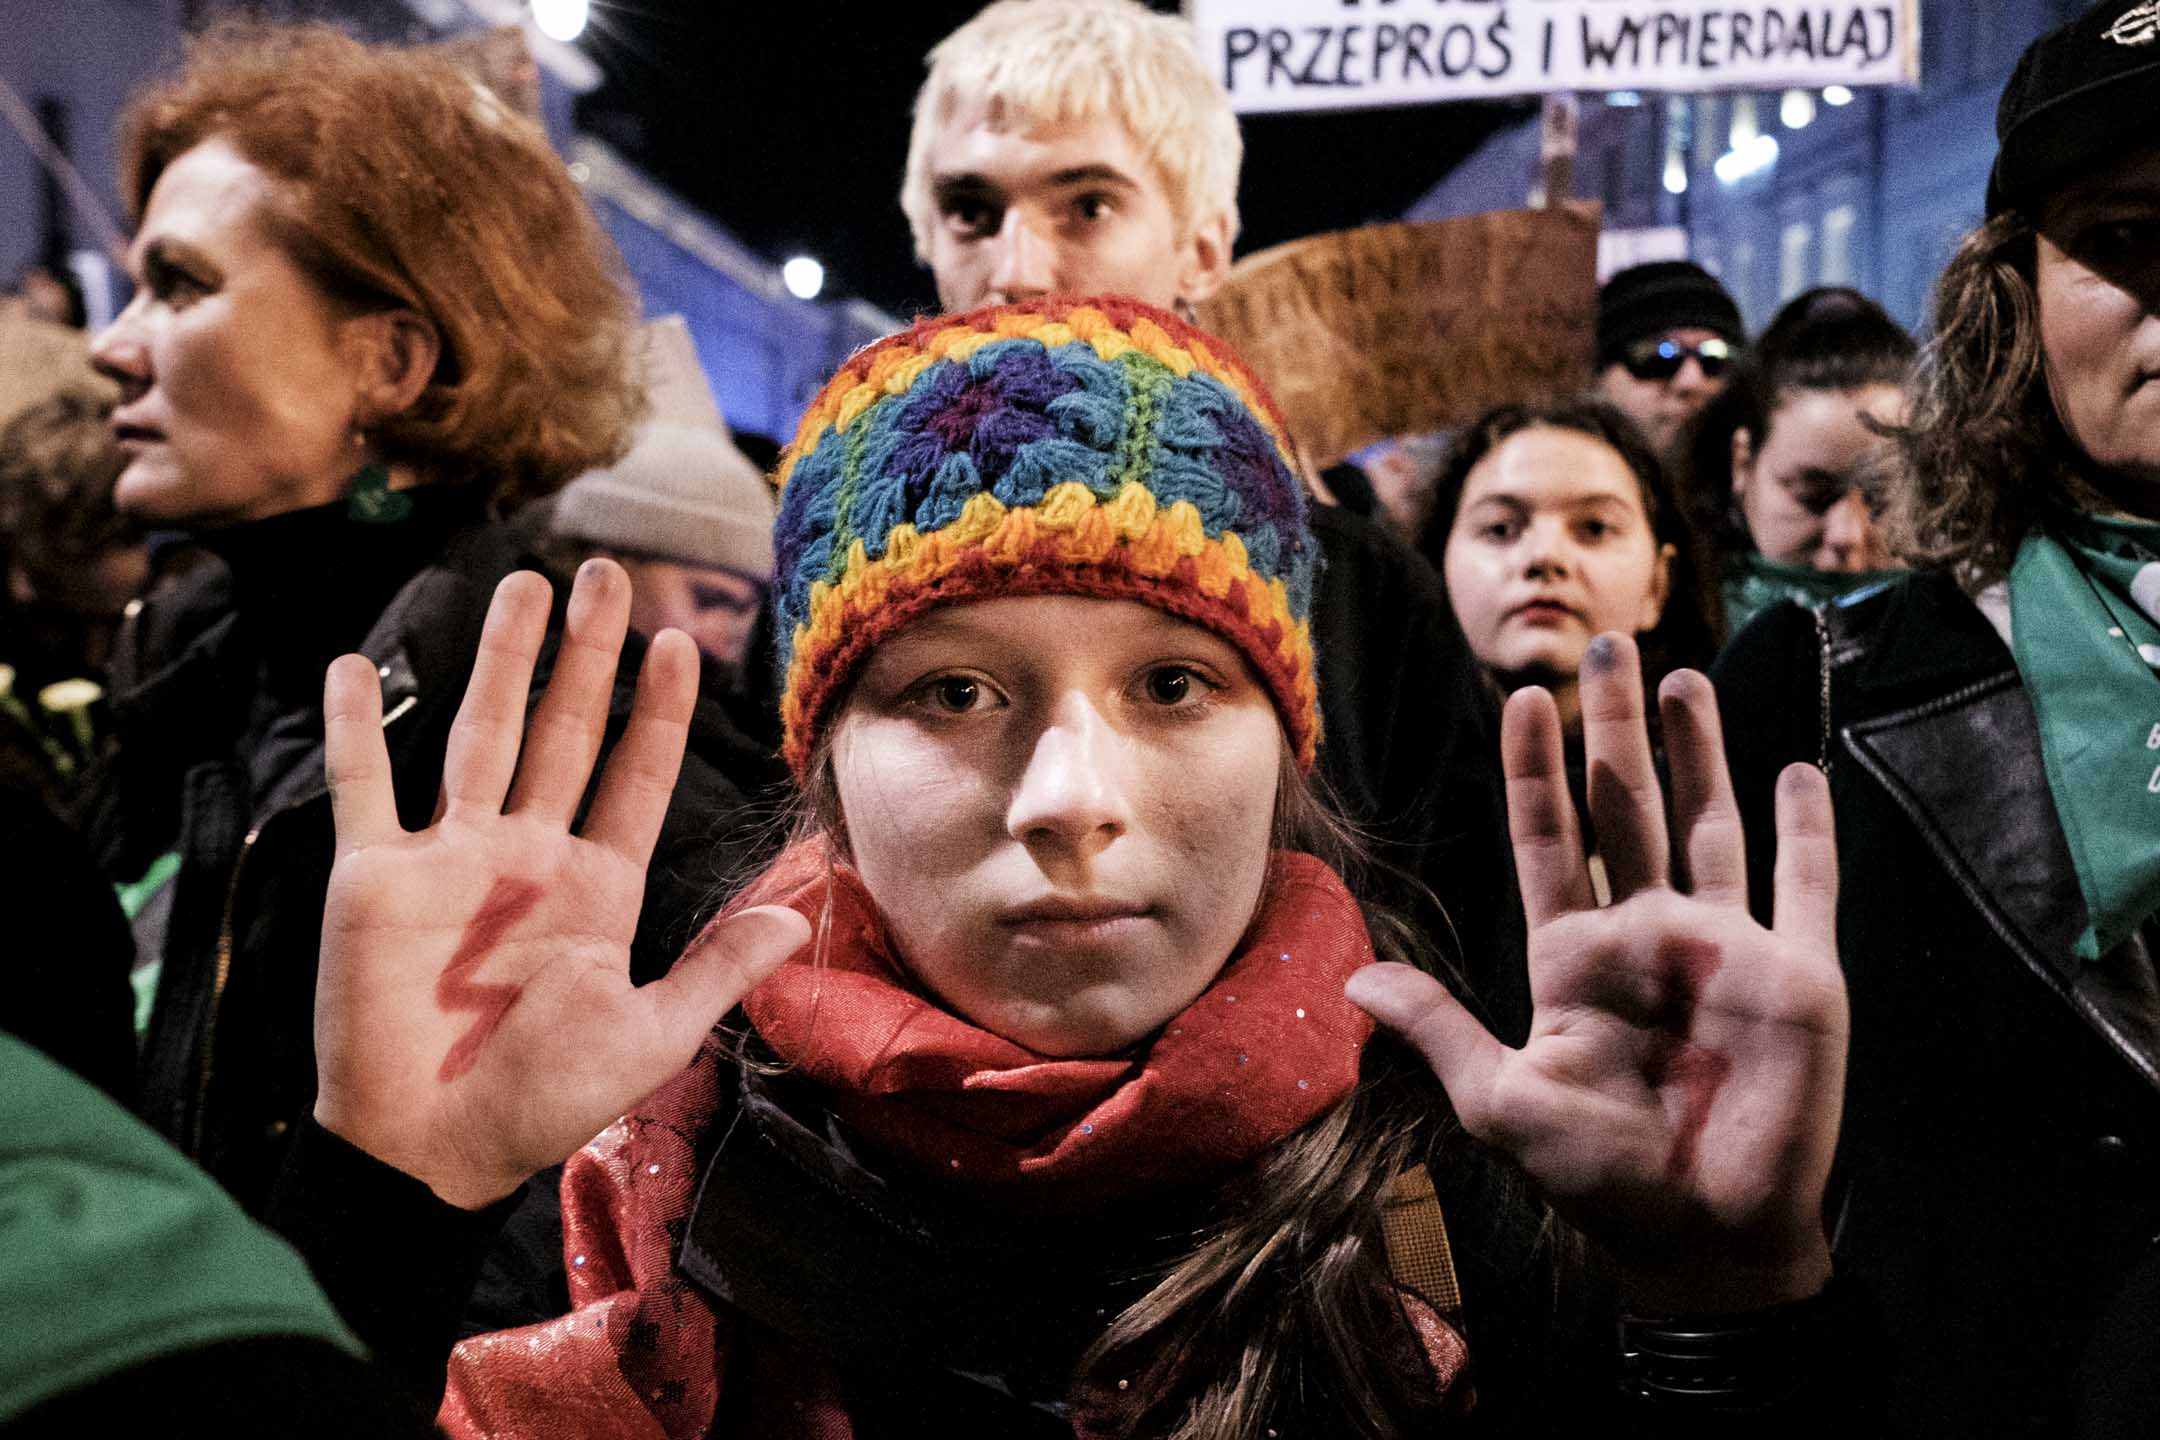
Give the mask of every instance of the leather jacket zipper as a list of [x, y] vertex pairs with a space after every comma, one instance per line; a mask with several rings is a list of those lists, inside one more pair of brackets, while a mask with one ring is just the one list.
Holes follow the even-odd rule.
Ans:
[[[270, 819], [297, 809], [329, 794], [327, 785], [280, 809], [246, 832], [227, 887], [220, 921], [208, 1015], [205, 1028], [189, 1150], [190, 1157], [202, 1162], [208, 1111], [208, 1097], [213, 1078], [217, 1033], [232, 962], [237, 898], [247, 859]], [[385, 715], [382, 724], [385, 729], [416, 707], [418, 696], [408, 695]]]
[[207, 1112], [207, 1100], [213, 1073], [216, 1038], [223, 996], [229, 977], [232, 959], [236, 901], [246, 862], [261, 833], [261, 825], [246, 832], [229, 880], [220, 922], [207, 1021], [195, 1103], [189, 1153], [195, 1160], [202, 1161]]

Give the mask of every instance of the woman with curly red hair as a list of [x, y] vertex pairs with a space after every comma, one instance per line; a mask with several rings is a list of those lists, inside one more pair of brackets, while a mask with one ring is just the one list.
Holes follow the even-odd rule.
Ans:
[[[357, 647], [373, 659], [391, 712], [386, 735], [415, 765], [400, 802], [423, 819], [436, 802], [433, 766], [479, 640], [485, 597], [503, 574], [534, 563], [499, 515], [618, 455], [640, 401], [627, 362], [632, 313], [613, 254], [541, 132], [441, 58], [368, 46], [320, 26], [220, 31], [195, 45], [181, 70], [137, 98], [124, 125], [125, 187], [139, 224], [128, 259], [138, 292], [94, 346], [94, 363], [121, 387], [112, 429], [126, 455], [115, 504], [137, 522], [187, 532], [222, 561], [151, 601], [122, 642], [113, 669], [119, 752], [91, 828], [109, 874], [159, 893], [138, 915], [139, 961], [155, 979], [142, 1069], [144, 1114], [253, 1208], [263, 1203], [290, 1131], [313, 1101], [308, 1009], [329, 853], [329, 802], [322, 783], [319, 671], [329, 656]], [[660, 869], [639, 947], [647, 973], [659, 973], [688, 933], [712, 857], [701, 847], [694, 874]], [[741, 796], [708, 766], [692, 765], [705, 825], [734, 812]]]

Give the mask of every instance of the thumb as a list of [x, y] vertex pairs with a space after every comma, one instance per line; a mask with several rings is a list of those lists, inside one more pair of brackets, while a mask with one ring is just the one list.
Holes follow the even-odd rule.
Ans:
[[1448, 1093], [1460, 1118], [1475, 1132], [1480, 1128], [1473, 1117], [1483, 1115], [1495, 1073], [1507, 1051], [1464, 1007], [1437, 978], [1406, 964], [1382, 963], [1362, 967], [1345, 985], [1345, 997], [1373, 1016], [1380, 1024], [1397, 1033], [1422, 1054]]
[[774, 905], [749, 908], [709, 924], [664, 977], [635, 992], [650, 1008], [651, 1027], [671, 1053], [679, 1051], [675, 1069], [688, 1062], [711, 1029], [753, 988], [811, 940], [811, 923], [792, 908]]

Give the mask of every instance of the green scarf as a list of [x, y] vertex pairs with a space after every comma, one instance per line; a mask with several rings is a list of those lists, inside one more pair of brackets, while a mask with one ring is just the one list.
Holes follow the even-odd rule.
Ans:
[[1811, 609], [1867, 586], [1896, 578], [1902, 571], [1835, 572], [1771, 561], [1757, 552], [1750, 551], [1727, 560], [1723, 586], [1727, 635], [1736, 634], [1759, 614], [1787, 600]]
[[2036, 710], [2048, 783], [2090, 915], [2076, 952], [2088, 961], [2110, 952], [2160, 907], [2160, 674], [2160, 525], [2077, 516], [2027, 533], [2008, 576], [2014, 658]]

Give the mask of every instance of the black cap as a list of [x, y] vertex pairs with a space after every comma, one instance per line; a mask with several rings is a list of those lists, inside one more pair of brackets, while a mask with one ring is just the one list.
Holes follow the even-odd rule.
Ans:
[[1627, 268], [1611, 276], [1599, 291], [1597, 324], [1598, 366], [1613, 364], [1634, 342], [1683, 328], [1708, 329], [1736, 346], [1745, 343], [1744, 326], [1736, 303], [1719, 281], [1700, 266], [1688, 261], [1659, 261]]
[[2160, 119], [2160, 0], [2104, 0], [2082, 17], [2037, 39], [2023, 53], [2002, 94], [1995, 123], [2000, 148], [1987, 189], [1987, 215], [2041, 202], [2084, 171], [2155, 140], [2154, 120]]

